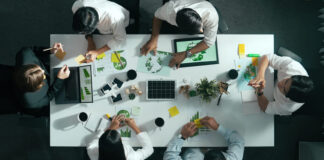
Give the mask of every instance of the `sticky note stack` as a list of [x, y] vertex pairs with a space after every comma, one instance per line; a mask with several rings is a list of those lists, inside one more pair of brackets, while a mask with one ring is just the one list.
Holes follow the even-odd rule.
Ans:
[[239, 58], [244, 58], [245, 54], [245, 44], [239, 44], [238, 49]]
[[194, 120], [194, 122], [197, 128], [202, 128], [203, 126], [200, 122], [201, 119], [198, 119]]
[[[119, 59], [120, 59], [120, 54], [118, 53], [116, 54], [115, 53], [112, 53], [112, 55], [111, 55], [111, 62], [119, 63]], [[116, 56], [116, 55], [118, 55]], [[117, 57], [118, 56], [118, 57]]]
[[79, 55], [79, 56], [75, 58], [75, 61], [79, 64], [84, 63], [82, 62], [86, 59], [83, 55]]
[[176, 106], [171, 107], [169, 110], [168, 110], [171, 117], [173, 117], [179, 114], [179, 111]]

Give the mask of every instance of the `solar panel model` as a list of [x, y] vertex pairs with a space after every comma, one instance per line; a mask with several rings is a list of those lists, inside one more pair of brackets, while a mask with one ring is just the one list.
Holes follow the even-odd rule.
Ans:
[[146, 92], [147, 90], [147, 95], [146, 95], [148, 100], [171, 100], [175, 99], [175, 81], [169, 80], [149, 80], [148, 82], [147, 80]]

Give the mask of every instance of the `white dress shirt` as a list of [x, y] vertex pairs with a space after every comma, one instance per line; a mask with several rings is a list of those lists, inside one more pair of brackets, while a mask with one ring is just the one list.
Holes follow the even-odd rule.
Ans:
[[209, 2], [204, 0], [170, 0], [170, 1], [166, 3], [155, 12], [155, 17], [160, 19], [166, 21], [172, 25], [177, 26], [176, 19], [176, 15], [178, 11], [184, 8], [189, 8], [194, 10], [199, 14], [202, 19], [203, 31], [204, 37], [204, 41], [209, 47], [215, 44], [218, 27], [218, 23], [219, 19], [218, 14], [216, 10], [213, 5]]
[[[225, 139], [228, 145], [228, 150], [227, 148], [226, 152], [222, 152], [222, 153], [226, 159], [227, 160], [242, 160], [243, 158], [245, 141], [241, 135], [239, 135], [237, 131], [229, 130], [225, 128], [221, 125], [218, 126], [217, 132], [222, 135]], [[183, 144], [186, 142], [178, 136], [172, 139], [169, 143], [163, 157], [163, 160], [204, 160], [204, 155], [200, 150], [199, 148], [189, 148], [184, 152], [182, 156], [180, 156]]]
[[[143, 160], [149, 157], [153, 152], [153, 147], [150, 139], [147, 133], [145, 132], [140, 132], [140, 133], [136, 135], [136, 137], [139, 142], [142, 146], [142, 149], [139, 149], [135, 151], [130, 145], [123, 141], [123, 145], [126, 159], [129, 160]], [[103, 131], [99, 131], [98, 133], [92, 141], [88, 144], [87, 148], [87, 152], [91, 160], [98, 160], [99, 156], [99, 140], [100, 136], [105, 132]]]
[[111, 2], [107, 0], [76, 0], [73, 5], [72, 8], [72, 12], [75, 13], [79, 8], [84, 7], [91, 7], [95, 9], [98, 13], [99, 17], [99, 21], [96, 28], [98, 29], [101, 34], [113, 34], [113, 38], [111, 39], [107, 42], [107, 46], [111, 48], [113, 50], [117, 50], [124, 42], [125, 44], [126, 37], [126, 33], [125, 28], [128, 26], [129, 22], [129, 13], [126, 9], [119, 5], [113, 2]]
[[287, 115], [291, 115], [292, 113], [293, 112], [300, 108], [304, 103], [301, 103], [295, 102], [286, 97], [283, 93], [281, 93], [278, 87], [277, 83], [282, 80], [288, 78], [289, 78], [294, 75], [297, 75], [308, 76], [307, 72], [302, 65], [298, 62], [294, 60], [289, 57], [284, 57], [278, 56], [274, 54], [268, 54], [267, 57], [269, 61], [269, 66], [273, 67], [274, 69], [278, 71], [277, 78], [277, 82], [275, 83], [274, 96], [274, 100], [276, 101], [269, 101], [269, 103], [267, 107], [265, 112], [269, 114]]

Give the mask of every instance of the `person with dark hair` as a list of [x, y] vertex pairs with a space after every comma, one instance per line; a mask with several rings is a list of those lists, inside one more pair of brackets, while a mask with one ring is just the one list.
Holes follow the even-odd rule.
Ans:
[[[21, 105], [24, 109], [33, 110], [40, 109], [44, 107], [49, 105], [49, 103], [53, 98], [54, 96], [59, 90], [63, 85], [64, 79], [68, 78], [70, 73], [69, 69], [65, 64], [58, 73], [52, 85], [49, 84], [49, 79], [48, 81], [49, 73], [41, 60], [35, 55], [34, 51], [30, 48], [22, 48], [16, 56], [16, 66], [14, 74], [15, 87], [17, 91], [17, 96]], [[62, 44], [58, 43], [55, 43], [52, 52], [59, 50], [63, 51]], [[42, 52], [37, 54], [47, 54]]]
[[[299, 109], [304, 103], [313, 89], [314, 87], [313, 81], [308, 76], [307, 72], [302, 65], [298, 62], [294, 60], [289, 57], [281, 57], [274, 54], [270, 54], [262, 57], [258, 67], [258, 72], [256, 78], [255, 78], [249, 82], [249, 85], [255, 88], [257, 96], [259, 106], [261, 110], [269, 114], [290, 115], [295, 111]], [[277, 77], [277, 81], [275, 87], [273, 95], [274, 95], [274, 101], [270, 101], [264, 96], [263, 91], [266, 86], [265, 73], [266, 70], [269, 66], [273, 68], [278, 71]]]
[[[126, 32], [125, 28], [129, 25], [129, 11], [117, 4], [113, 2], [106, 0], [76, 0], [72, 7], [72, 12], [74, 13], [72, 26], [73, 30], [79, 33], [85, 34], [88, 42], [88, 46], [86, 56], [89, 58], [85, 61], [88, 63], [94, 61], [98, 55], [110, 49], [114, 50], [119, 49], [120, 45], [125, 44], [126, 36]], [[96, 50], [96, 46], [92, 37], [92, 33], [97, 29], [101, 34], [111, 34], [114, 36], [102, 47]]]
[[200, 120], [201, 124], [213, 130], [222, 135], [225, 139], [228, 145], [228, 150], [223, 152], [219, 150], [210, 150], [208, 151], [200, 150], [200, 148], [189, 148], [184, 152], [182, 158], [180, 155], [182, 146], [184, 145], [186, 139], [187, 139], [195, 134], [197, 130], [195, 123], [191, 122], [184, 125], [182, 129], [180, 134], [172, 139], [169, 143], [167, 149], [164, 154], [163, 160], [221, 160], [242, 160], [244, 152], [244, 139], [239, 135], [237, 131], [228, 130], [221, 125], [217, 123], [217, 121], [211, 117], [207, 116]]
[[173, 58], [170, 60], [169, 65], [171, 67], [175, 66], [178, 68], [185, 58], [190, 57], [194, 54], [198, 53], [207, 49], [211, 46], [215, 44], [218, 27], [218, 23], [219, 19], [218, 14], [214, 6], [209, 2], [205, 0], [171, 0], [166, 3], [156, 11], [154, 16], [153, 21], [152, 33], [150, 39], [141, 49], [141, 54], [145, 55], [153, 50], [155, 55], [156, 53], [158, 38], [161, 26], [163, 20], [174, 26], [177, 26], [183, 33], [190, 34], [195, 34], [204, 33], [204, 39], [194, 47], [186, 51], [173, 54]]
[[[153, 147], [150, 139], [147, 133], [140, 130], [132, 118], [126, 118], [122, 115], [118, 115], [113, 117], [111, 122], [109, 128], [104, 131], [99, 131], [95, 138], [87, 146], [87, 151], [89, 156], [91, 160], [131, 160], [143, 160], [149, 157], [153, 152]], [[117, 130], [122, 127], [121, 122], [124, 121], [136, 134], [137, 141], [142, 145], [142, 149], [138, 149], [135, 151], [129, 144], [122, 142], [121, 136]]]

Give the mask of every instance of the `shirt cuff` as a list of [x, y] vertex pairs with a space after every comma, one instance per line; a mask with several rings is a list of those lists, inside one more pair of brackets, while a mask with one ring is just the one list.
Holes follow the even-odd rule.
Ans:
[[227, 132], [226, 128], [225, 128], [221, 125], [220, 124], [216, 132], [220, 133], [221, 135], [225, 136], [226, 132]]

